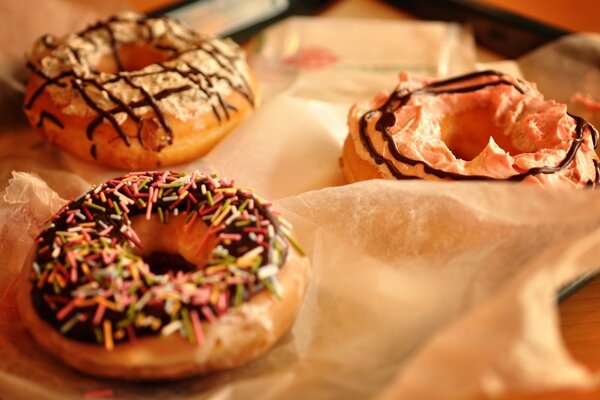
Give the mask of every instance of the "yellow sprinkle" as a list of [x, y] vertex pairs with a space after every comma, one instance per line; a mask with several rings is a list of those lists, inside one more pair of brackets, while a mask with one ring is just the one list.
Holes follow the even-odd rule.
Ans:
[[181, 300], [180, 299], [180, 297], [176, 294], [177, 293], [164, 291], [157, 294], [157, 297], [160, 299], [165, 299], [165, 300], [169, 299], [177, 301]]
[[76, 307], [86, 307], [91, 306], [96, 304], [96, 303], [95, 299], [91, 298], [93, 299], [80, 300], [76, 300]]
[[241, 267], [245, 267], [252, 266], [256, 257], [264, 251], [264, 249], [262, 246], [258, 246], [242, 255], [236, 262], [236, 266]]
[[106, 200], [105, 194], [104, 192], [100, 192], [100, 197], [102, 202], [106, 203], [107, 199]]
[[219, 264], [206, 268], [205, 272], [207, 276], [217, 272], [228, 269], [227, 268], [227, 265], [222, 264]]
[[81, 266], [82, 270], [85, 275], [89, 274], [90, 271], [88, 266], [87, 263], [82, 263]]
[[131, 264], [130, 265], [130, 270], [132, 277], [135, 280], [133, 281], [137, 281], [140, 279], [139, 274], [139, 272], [137, 268], [137, 264], [133, 263]]
[[115, 332], [114, 337], [118, 340], [119, 340], [123, 339], [125, 335], [125, 331], [123, 329], [119, 329]]
[[93, 222], [80, 223], [79, 226], [84, 227], [93, 227], [97, 224], [96, 223], [95, 221], [91, 221]]
[[179, 197], [180, 200], [184, 199], [189, 193], [187, 190], [183, 192]]
[[211, 293], [210, 300], [211, 304], [216, 304], [216, 301], [217, 303], [221, 290], [219, 289], [221, 289], [219, 285], [215, 285], [214, 287], [213, 285], [213, 289]]
[[42, 288], [46, 280], [46, 278], [48, 275], [48, 270], [44, 270], [37, 283], [37, 288]]
[[110, 320], [106, 318], [103, 322], [103, 330], [105, 342], [105, 348], [110, 351], [114, 349], [114, 345], [112, 333], [112, 324]]
[[221, 192], [223, 193], [230, 194], [234, 194], [237, 192], [237, 188], [218, 188], [213, 190], [215, 191], [213, 192], [217, 193]]
[[110, 309], [114, 311], [120, 311], [118, 306], [117, 305], [117, 304], [104, 298], [99, 296], [95, 296], [94, 299], [97, 304], [103, 304], [105, 307]]
[[221, 222], [229, 212], [231, 208], [231, 207], [229, 204], [222, 212], [213, 222], [212, 225], [215, 226], [219, 225]]

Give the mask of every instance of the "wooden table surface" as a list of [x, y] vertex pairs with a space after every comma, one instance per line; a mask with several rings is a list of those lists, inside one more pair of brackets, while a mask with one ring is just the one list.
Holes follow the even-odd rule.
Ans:
[[[565, 345], [575, 359], [594, 371], [600, 372], [600, 277], [580, 289], [559, 305], [560, 323]], [[594, 0], [561, 0], [524, 2], [516, 0], [477, 0], [504, 8], [572, 31], [600, 31], [600, 25], [597, 21], [600, 11], [600, 1]], [[410, 19], [411, 16], [378, 0], [339, 0], [323, 10], [321, 15], [344, 17], [358, 17], [404, 19]], [[594, 390], [583, 392], [565, 391], [546, 393], [512, 393], [505, 395], [502, 399], [534, 400], [549, 399], [572, 399], [593, 400], [600, 399], [600, 386]], [[139, 10], [152, 10], [172, 2], [174, 0], [129, 0]], [[480, 58], [488, 61], [498, 56], [480, 48]]]

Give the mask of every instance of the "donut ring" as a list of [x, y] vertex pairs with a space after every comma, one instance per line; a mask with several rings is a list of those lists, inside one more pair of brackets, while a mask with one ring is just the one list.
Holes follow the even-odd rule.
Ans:
[[[290, 236], [290, 225], [272, 210], [272, 206], [247, 190], [235, 187], [232, 182], [197, 173], [149, 172], [132, 173], [97, 186], [65, 206], [51, 218], [36, 240], [36, 245], [25, 265], [20, 280], [18, 306], [22, 321], [40, 345], [72, 367], [94, 375], [131, 380], [170, 379], [235, 367], [250, 361], [270, 348], [292, 325], [304, 295], [310, 273], [308, 263], [301, 250]], [[298, 251], [288, 251], [290, 242]]]
[[435, 82], [415, 79], [406, 74], [401, 74], [399, 87], [391, 93], [383, 92], [371, 100], [352, 106], [348, 116], [349, 134], [344, 144], [341, 166], [348, 182], [375, 178], [398, 179], [520, 181], [543, 185], [572, 187], [595, 186], [600, 182], [600, 163], [594, 150], [598, 142], [598, 132], [591, 124], [565, 110], [567, 106], [546, 100], [531, 84], [496, 71], [481, 71]]
[[26, 88], [24, 110], [31, 123], [52, 143], [65, 151], [85, 160], [124, 169], [143, 169], [185, 162], [205, 154], [228, 132], [251, 113], [257, 100], [257, 83], [246, 62], [243, 51], [231, 40], [208, 37], [195, 32], [176, 21], [165, 17], [150, 19], [128, 11], [91, 26], [82, 31], [62, 38], [46, 35], [36, 42], [27, 65], [32, 72]]

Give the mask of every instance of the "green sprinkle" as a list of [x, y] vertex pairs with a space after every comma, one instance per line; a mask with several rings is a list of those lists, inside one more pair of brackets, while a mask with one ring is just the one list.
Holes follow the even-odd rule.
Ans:
[[256, 272], [258, 269], [262, 264], [263, 259], [262, 255], [258, 255], [255, 259], [255, 260], [251, 268], [252, 272]]
[[306, 254], [305, 252], [298, 242], [290, 235], [286, 233], [284, 233], [284, 234], [287, 239], [301, 256], [305, 256]]
[[68, 332], [69, 330], [73, 328], [73, 327], [78, 321], [78, 315], [75, 315], [70, 319], [63, 325], [60, 328], [60, 333], [64, 334]]
[[241, 214], [245, 209], [247, 206], [249, 202], [249, 198], [245, 199], [241, 206], [238, 209], [238, 210]]
[[142, 208], [145, 208], [147, 205], [145, 201], [141, 198], [137, 198], [137, 199], [140, 204]]
[[106, 208], [90, 202], [89, 201], [85, 201], [84, 204], [85, 205], [91, 208], [98, 210], [102, 212], [106, 212]]
[[275, 284], [274, 286], [272, 279], [274, 278], [270, 278], [262, 280], [262, 282], [269, 291], [269, 292], [275, 296], [279, 299], [281, 299], [280, 295], [276, 289]]
[[196, 342], [195, 336], [191, 322], [189, 314], [189, 310], [187, 308], [183, 308], [182, 307], [181, 312], [182, 319], [187, 336], [191, 344], [195, 344]]
[[160, 188], [157, 196], [158, 199], [161, 199], [164, 191], [164, 186]]
[[116, 201], [114, 202], [113, 203], [113, 207], [115, 210], [117, 214], [117, 215], [121, 215], [122, 213], [122, 212], [119, 207]]
[[162, 207], [158, 207], [158, 210], [159, 218], [161, 222], [161, 223], [165, 223], [164, 215], [163, 212]]
[[234, 301], [234, 306], [237, 307], [242, 303], [244, 297], [245, 289], [244, 285], [242, 284], [236, 284], [236, 289]]
[[162, 188], [173, 188], [180, 187], [185, 185], [185, 183], [176, 181], [173, 182], [162, 184]]
[[150, 182], [150, 178], [146, 178], [141, 184], [141, 185], [138, 186], [138, 190], [140, 190], [140, 191], [145, 188], [148, 183]]
[[119, 321], [118, 321], [115, 326], [118, 328], [116, 329], [120, 329], [124, 328], [132, 323], [132, 320], [130, 319], [123, 319]]
[[94, 327], [94, 330], [95, 338], [98, 344], [102, 344], [104, 343], [102, 329], [101, 331], [100, 327]]
[[210, 206], [214, 206], [214, 203], [215, 205], [212, 195], [213, 194], [209, 191], [208, 190], [206, 194], [208, 202]]
[[233, 224], [237, 227], [244, 227], [250, 225], [252, 222], [249, 220], [240, 220], [242, 221], [238, 221]]

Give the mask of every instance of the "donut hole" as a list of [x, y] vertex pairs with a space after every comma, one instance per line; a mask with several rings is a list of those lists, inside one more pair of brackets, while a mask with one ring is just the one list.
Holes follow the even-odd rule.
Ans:
[[132, 249], [133, 253], [142, 258], [149, 266], [152, 272], [163, 275], [169, 272], [177, 273], [178, 271], [187, 272], [192, 272], [202, 267], [211, 256], [212, 250], [216, 245], [217, 241], [216, 235], [208, 233], [208, 228], [205, 223], [198, 221], [191, 225], [186, 224], [187, 213], [183, 213], [176, 217], [172, 215], [165, 224], [155, 213], [148, 221], [142, 214], [131, 217], [131, 227], [136, 233], [140, 240], [142, 247]]
[[195, 265], [187, 260], [179, 254], [157, 251], [153, 251], [147, 255], [142, 257], [145, 262], [149, 265], [150, 269], [153, 274], [162, 275], [166, 274], [170, 272], [176, 273], [180, 271], [183, 272], [189, 272], [198, 269]]
[[497, 145], [512, 156], [523, 153], [513, 146], [510, 136], [500, 127], [494, 124], [494, 114], [492, 109], [482, 107], [454, 113], [446, 116], [440, 121], [441, 133], [441, 138], [452, 153], [457, 157], [466, 161], [470, 161], [477, 157], [488, 144], [490, 137], [494, 140]]
[[169, 52], [143, 43], [132, 43], [130, 44], [122, 44], [118, 46], [116, 52], [110, 53], [103, 57], [95, 68], [100, 72], [115, 74], [121, 71], [137, 71], [142, 69], [149, 65], [163, 63], [169, 59]]

